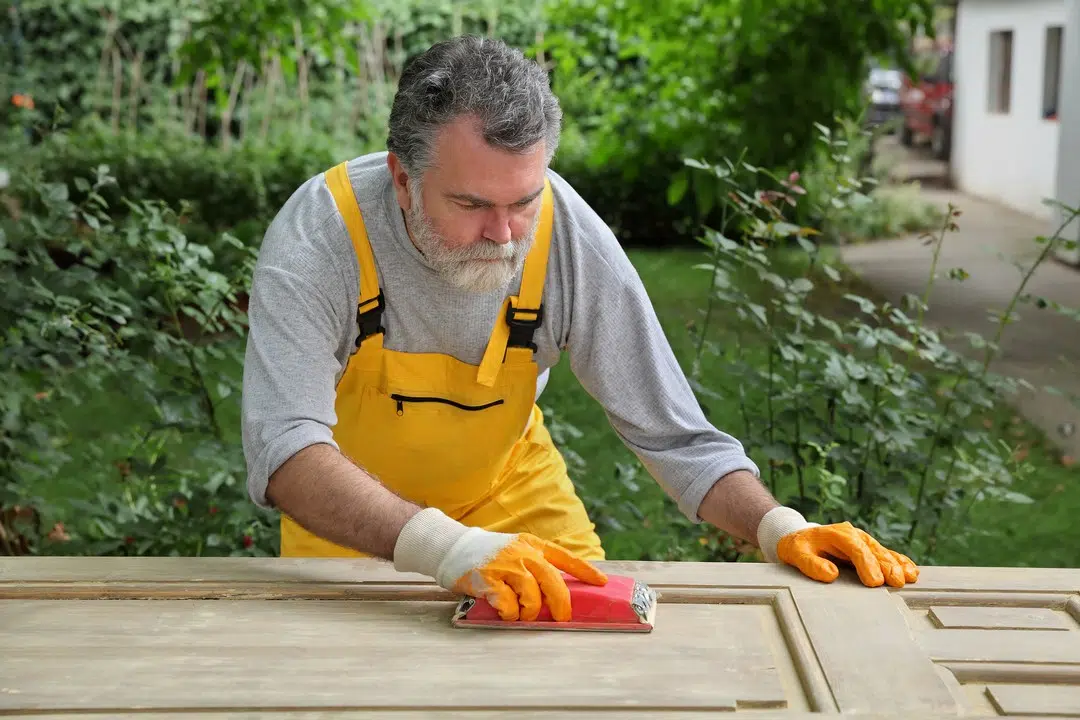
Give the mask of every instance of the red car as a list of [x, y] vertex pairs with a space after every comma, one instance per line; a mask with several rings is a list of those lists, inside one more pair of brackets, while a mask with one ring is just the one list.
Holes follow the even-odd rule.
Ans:
[[932, 71], [924, 75], [916, 83], [905, 74], [900, 95], [900, 102], [903, 118], [901, 129], [901, 142], [906, 146], [912, 146], [917, 139], [928, 139], [935, 159], [948, 160], [951, 147], [953, 90], [953, 52], [949, 50], [938, 53], [936, 64]]

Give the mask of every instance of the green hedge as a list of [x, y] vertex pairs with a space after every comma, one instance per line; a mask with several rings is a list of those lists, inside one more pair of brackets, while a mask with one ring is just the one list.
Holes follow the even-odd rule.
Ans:
[[32, 150], [28, 161], [44, 169], [47, 180], [62, 181], [89, 174], [96, 166], [107, 165], [118, 185], [101, 190], [111, 206], [119, 206], [120, 190], [127, 199], [157, 199], [176, 207], [190, 202], [193, 220], [215, 229], [231, 228], [253, 220], [268, 220], [303, 181], [350, 156], [347, 149], [335, 147], [333, 140], [318, 134], [277, 136], [267, 145], [246, 144], [223, 150], [195, 137], [167, 128], [150, 128], [137, 133], [115, 132], [93, 120], [82, 123], [76, 132], [52, 135]]

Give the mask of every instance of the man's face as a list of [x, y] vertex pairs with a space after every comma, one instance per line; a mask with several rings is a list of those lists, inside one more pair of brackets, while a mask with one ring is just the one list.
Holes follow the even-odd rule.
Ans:
[[525, 154], [514, 154], [489, 146], [469, 119], [461, 119], [443, 129], [435, 144], [435, 161], [419, 183], [413, 178], [408, 179], [406, 191], [398, 180], [404, 172], [391, 161], [400, 202], [405, 211], [413, 242], [429, 261], [451, 284], [473, 292], [490, 292], [506, 286], [520, 269], [531, 246], [538, 222], [545, 176], [546, 162], [543, 142]]

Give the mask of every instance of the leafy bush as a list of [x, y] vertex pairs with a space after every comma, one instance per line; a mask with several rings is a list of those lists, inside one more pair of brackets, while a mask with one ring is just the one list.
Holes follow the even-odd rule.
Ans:
[[[30, 95], [48, 118], [59, 109], [74, 120], [95, 114], [119, 124], [118, 114], [138, 119], [167, 103], [177, 104], [205, 94], [205, 135], [212, 136], [238, 112], [251, 113], [253, 108], [238, 108], [253, 98], [249, 91], [237, 98], [232, 87], [239, 75], [241, 82], [277, 73], [303, 79], [292, 95], [342, 94], [341, 71], [347, 67], [348, 87], [381, 77], [384, 66], [398, 66], [433, 42], [459, 32], [493, 34], [521, 47], [534, 43], [541, 28], [541, 4], [507, 5], [485, 0], [258, 0], [241, 3], [222, 0], [34, 0], [0, 3], [0, 33], [6, 40], [0, 47], [0, 62], [12, 71], [0, 76], [1, 120], [11, 93]], [[342, 123], [340, 108], [334, 122]]]
[[[798, 202], [785, 208], [790, 221], [816, 229], [818, 243], [847, 243], [929, 231], [942, 227], [946, 213], [936, 204], [920, 196], [918, 185], [883, 185], [888, 170], [875, 166], [873, 151], [877, 133], [865, 128], [859, 119], [839, 118], [832, 128], [815, 122], [816, 142], [805, 169], [798, 176], [799, 185], [805, 192]], [[719, 187], [712, 178], [707, 178], [713, 187]]]
[[130, 60], [140, 56], [140, 75], [147, 80], [164, 80], [171, 64], [170, 51], [175, 45], [173, 29], [180, 4], [171, 0], [142, 0], [117, 3], [100, 0], [10, 0], [0, 5], [5, 11], [0, 16], [0, 33], [7, 40], [0, 49], [0, 60], [12, 72], [3, 74], [0, 86], [6, 100], [10, 91], [32, 95], [37, 105], [51, 115], [54, 107], [61, 106], [74, 116], [108, 106], [114, 79], [110, 49], [115, 45]]
[[[581, 155], [569, 151], [561, 161], [575, 181], [590, 191], [585, 197], [598, 204], [631, 244], [666, 243], [672, 230], [689, 240], [701, 219], [716, 220], [714, 203], [664, 206], [665, 192], [655, 192], [656, 184], [677, 185], [686, 181], [679, 171], [682, 157], [733, 157], [743, 150], [757, 164], [770, 168], [806, 166], [816, 140], [808, 120], [859, 115], [863, 104], [862, 90], [870, 58], [886, 55], [904, 63], [908, 32], [931, 24], [933, 4], [927, 0], [890, 0], [876, 3], [871, 11], [827, 2], [732, 0], [710, 3], [682, 0], [660, 4], [638, 0], [556, 0], [551, 6], [545, 46], [554, 61], [553, 82], [586, 143], [578, 144]], [[608, 206], [599, 190], [611, 182], [622, 183], [634, 202]], [[647, 216], [664, 217], [669, 231], [657, 238]], [[601, 173], [595, 183], [588, 183], [589, 172]]]
[[[256, 253], [226, 233], [219, 239], [242, 259], [229, 271], [216, 270], [214, 252], [184, 235], [185, 215], [158, 200], [124, 201], [122, 214], [104, 198], [116, 181], [103, 166], [92, 177], [76, 176], [70, 183], [50, 182], [32, 168], [22, 169], [5, 199], [0, 231], [0, 277], [6, 289], [0, 305], [0, 320], [7, 329], [0, 351], [0, 517], [8, 521], [0, 530], [4, 552], [121, 553], [257, 553], [272, 548], [273, 524], [246, 499], [243, 456], [222, 427], [221, 411], [238, 397], [238, 378], [214, 373], [214, 366], [242, 349], [223, 340], [244, 332], [239, 293], [247, 286]], [[123, 396], [135, 410], [116, 427], [99, 424], [91, 437], [73, 438], [62, 417], [82, 404], [103, 419], [116, 412], [108, 404]], [[69, 498], [97, 484], [95, 501], [50, 507], [43, 489], [62, 487]], [[126, 451], [120, 456], [106, 454], [118, 447]]]
[[[933, 563], [935, 551], [944, 532], [955, 542], [970, 542], [985, 532], [963, 522], [974, 504], [989, 499], [1021, 503], [1033, 502], [1013, 488], [1015, 478], [1030, 469], [984, 425], [984, 419], [1024, 383], [989, 372], [1004, 331], [1020, 301], [1042, 302], [1025, 291], [1032, 272], [1055, 245], [1066, 244], [1060, 235], [1040, 239], [1044, 250], [1022, 279], [993, 339], [967, 333], [966, 339], [983, 357], [974, 359], [949, 348], [944, 336], [924, 326], [923, 320], [937, 277], [941, 247], [960, 213], [951, 207], [938, 233], [925, 238], [934, 250], [933, 267], [922, 297], [908, 296], [900, 307], [850, 293], [851, 311], [841, 319], [813, 310], [815, 285], [841, 282], [841, 275], [812, 240], [817, 231], [789, 222], [805, 191], [792, 177], [781, 180], [758, 168], [730, 161], [715, 166], [693, 161], [688, 164], [730, 190], [722, 211], [731, 218], [720, 230], [706, 229], [703, 241], [713, 257], [701, 267], [714, 277], [699, 337], [704, 338], [718, 303], [733, 310], [740, 320], [734, 342], [724, 347], [701, 341], [691, 378], [704, 404], [719, 401], [738, 404], [744, 422], [738, 437], [765, 456], [765, 481], [780, 500], [821, 523], [850, 520], [922, 563]], [[803, 272], [793, 276], [773, 267], [767, 248], [783, 241], [795, 241], [806, 251]], [[713, 353], [724, 359], [725, 378], [704, 378], [699, 370], [701, 353]], [[961, 282], [967, 274], [959, 267], [948, 272], [950, 278]], [[734, 283], [735, 277], [756, 279], [751, 283]]]
[[220, 231], [254, 220], [266, 223], [302, 182], [345, 158], [344, 149], [336, 147], [332, 140], [316, 134], [283, 136], [268, 144], [238, 145], [224, 151], [166, 125], [146, 127], [138, 132], [117, 132], [90, 118], [71, 131], [51, 134], [43, 143], [29, 151], [13, 169], [17, 174], [21, 166], [42, 168], [46, 179], [55, 183], [86, 175], [101, 165], [107, 166], [117, 183], [99, 190], [114, 213], [124, 211], [123, 199], [160, 201], [176, 208], [186, 202], [190, 207], [190, 220]]

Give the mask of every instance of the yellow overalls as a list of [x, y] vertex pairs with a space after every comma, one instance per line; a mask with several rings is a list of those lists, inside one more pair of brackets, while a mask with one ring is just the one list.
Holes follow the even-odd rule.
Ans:
[[[533, 359], [532, 332], [542, 319], [542, 296], [552, 230], [553, 203], [550, 185], [546, 181], [536, 239], [525, 261], [519, 295], [507, 299], [497, 317], [481, 365], [470, 365], [445, 354], [396, 352], [383, 347], [384, 328], [380, 324], [384, 298], [362, 216], [343, 162], [326, 173], [327, 182], [352, 240], [359, 266], [358, 344], [337, 387], [335, 407], [338, 421], [332, 432], [341, 452], [400, 496], [423, 506], [434, 506], [464, 524], [507, 533], [528, 532], [558, 544], [587, 560], [604, 560], [601, 543], [567, 473], [565, 462], [553, 443], [534, 398], [539, 369]], [[283, 513], [281, 519], [281, 556], [361, 557], [365, 555], [315, 536]]]

